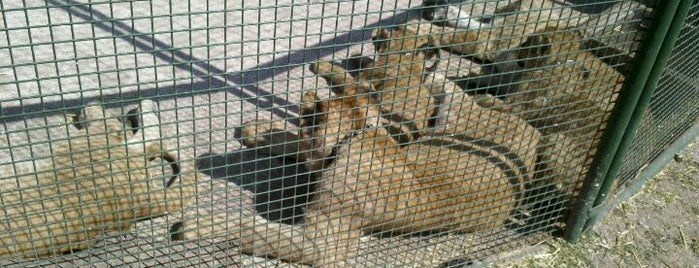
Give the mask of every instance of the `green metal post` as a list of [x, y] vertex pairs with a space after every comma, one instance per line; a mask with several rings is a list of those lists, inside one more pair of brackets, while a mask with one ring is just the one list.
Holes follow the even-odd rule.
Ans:
[[568, 219], [564, 237], [568, 242], [576, 242], [579, 238], [589, 217], [592, 206], [595, 201], [626, 131], [637, 104], [641, 96], [669, 29], [679, 6], [682, 0], [670, 0], [658, 4], [648, 30], [635, 58], [634, 64], [623, 87], [614, 110], [611, 116], [597, 152], [583, 185], [582, 192]]
[[684, 133], [662, 151], [662, 153], [651, 162], [648, 166], [644, 168], [642, 172], [637, 175], [633, 183], [611, 199], [606, 201], [598, 206], [592, 209], [592, 214], [587, 224], [586, 228], [595, 226], [596, 222], [603, 218], [596, 215], [604, 216], [610, 211], [621, 203], [637, 193], [647, 181], [649, 179], [660, 171], [669, 162], [674, 158], [675, 154], [684, 148], [693, 141], [694, 141], [699, 134], [699, 120], [697, 120], [691, 128]]
[[684, 27], [685, 19], [692, 5], [692, 0], [682, 0], [676, 12], [669, 28], [647, 81], [628, 126], [615, 157], [612, 161], [610, 168], [595, 200], [591, 209], [590, 216], [583, 231], [594, 225], [604, 214], [597, 213], [596, 207], [600, 206], [607, 199], [607, 195], [611, 189], [626, 154], [634, 138], [643, 116], [650, 102], [650, 100], [666, 67], [682, 28]]

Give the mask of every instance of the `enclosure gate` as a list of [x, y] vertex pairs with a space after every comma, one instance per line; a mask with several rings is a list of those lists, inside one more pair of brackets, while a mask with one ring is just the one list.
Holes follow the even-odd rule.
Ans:
[[472, 1], [349, 1], [281, 0], [273, 2], [212, 0], [202, 1], [0, 1], [0, 132], [0, 267], [94, 266], [299, 267], [446, 267], [497, 260], [523, 247], [559, 235], [573, 242], [617, 204], [635, 192], [678, 151], [698, 135], [699, 92], [696, 69], [699, 5], [697, 1], [476, 0]]

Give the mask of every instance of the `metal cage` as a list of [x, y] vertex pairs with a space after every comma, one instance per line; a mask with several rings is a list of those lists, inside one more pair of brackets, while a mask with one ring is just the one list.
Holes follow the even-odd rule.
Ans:
[[243, 267], [453, 267], [493, 261], [555, 235], [574, 241], [607, 210], [635, 190], [697, 132], [697, 93], [695, 64], [697, 4], [684, 0], [668, 1], [498, 0], [348, 1], [285, 0], [273, 1], [4, 1], [0, 0], [0, 119], [0, 267], [90, 266]]

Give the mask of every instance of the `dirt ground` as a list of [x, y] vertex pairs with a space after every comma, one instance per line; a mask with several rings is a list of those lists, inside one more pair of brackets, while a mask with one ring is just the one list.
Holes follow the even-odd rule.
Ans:
[[695, 141], [682, 151], [660, 172], [645, 184], [640, 192], [614, 209], [590, 232], [585, 235], [575, 244], [569, 244], [561, 240], [548, 240], [541, 245], [543, 250], [514, 261], [492, 265], [499, 268], [512, 267], [699, 267], [699, 227], [696, 223], [699, 217], [699, 142]]

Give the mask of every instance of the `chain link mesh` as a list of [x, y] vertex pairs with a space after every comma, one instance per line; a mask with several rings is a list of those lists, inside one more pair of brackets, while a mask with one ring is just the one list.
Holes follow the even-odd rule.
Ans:
[[[699, 97], [699, 89], [697, 85], [697, 73], [694, 67], [698, 55], [696, 42], [699, 38], [699, 32], [697, 28], [699, 24], [699, 3], [694, 1], [669, 61], [651, 101], [642, 124], [630, 146], [630, 149], [617, 176], [617, 190], [621, 190], [640, 179], [637, 175], [652, 161], [682, 134], [690, 130], [699, 115], [699, 105], [695, 102]], [[653, 120], [646, 120], [651, 117]]]
[[[94, 266], [301, 267], [441, 267], [488, 262], [559, 233], [577, 195], [636, 50], [652, 7], [637, 1], [360, 1], [281, 0], [277, 1], [0, 1], [0, 117], [2, 121], [0, 153], [0, 267]], [[681, 133], [696, 115], [695, 103], [676, 104], [696, 97], [696, 87], [689, 72], [692, 58], [677, 56], [653, 102], [649, 124]], [[641, 133], [637, 150], [660, 151], [659, 142], [643, 142]], [[679, 43], [678, 52], [694, 53], [689, 44]], [[640, 167], [629, 165], [621, 174], [636, 172]], [[691, 40], [692, 28], [688, 26], [682, 40]]]

